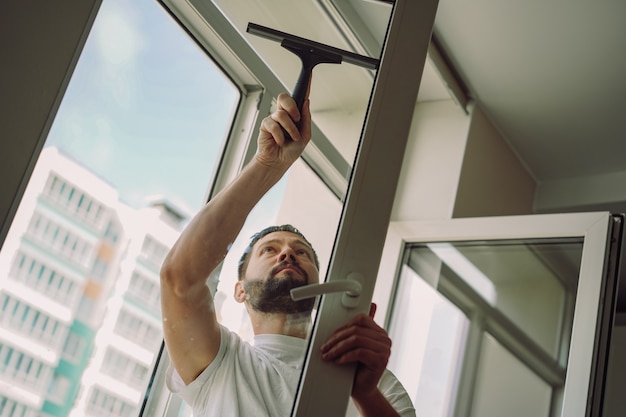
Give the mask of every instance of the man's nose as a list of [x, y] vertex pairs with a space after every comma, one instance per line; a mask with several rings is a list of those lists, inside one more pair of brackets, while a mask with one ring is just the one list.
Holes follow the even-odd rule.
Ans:
[[295, 256], [295, 252], [289, 247], [285, 247], [281, 252], [279, 256], [279, 259], [281, 262], [286, 260], [295, 261], [296, 257]]

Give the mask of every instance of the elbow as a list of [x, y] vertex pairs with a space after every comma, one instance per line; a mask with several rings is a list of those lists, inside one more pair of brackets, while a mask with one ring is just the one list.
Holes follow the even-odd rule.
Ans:
[[160, 271], [160, 281], [162, 298], [167, 294], [165, 298], [169, 298], [173, 297], [187, 303], [193, 303], [199, 299], [203, 299], [210, 295], [207, 283], [208, 274], [206, 277], [204, 271], [199, 271], [195, 268], [191, 267], [192, 260], [179, 257], [172, 250], [166, 257], [162, 264]]
[[163, 262], [160, 271], [160, 277], [161, 291], [167, 291], [178, 298], [185, 298], [190, 291], [191, 282], [185, 278], [185, 271], [178, 267], [176, 262], [171, 259], [171, 252]]

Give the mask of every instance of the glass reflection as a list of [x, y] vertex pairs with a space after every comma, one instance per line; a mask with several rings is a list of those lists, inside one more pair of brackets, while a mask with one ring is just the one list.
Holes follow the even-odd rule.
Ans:
[[[166, 258], [162, 288], [170, 281], [170, 268], [180, 276], [191, 279], [211, 274], [211, 289], [214, 293], [214, 310], [202, 315], [184, 303], [173, 309], [169, 308], [176, 291], [163, 290], [164, 324], [167, 345], [172, 361], [168, 378], [168, 384], [202, 415], [223, 412], [230, 404], [229, 415], [251, 415], [247, 407], [259, 406], [253, 414], [284, 415], [284, 404], [295, 392], [307, 341], [306, 332], [295, 334], [289, 315], [280, 317], [280, 326], [267, 329], [268, 323], [276, 324], [278, 315], [259, 309], [254, 290], [257, 281], [271, 282], [273, 276], [281, 278], [271, 290], [281, 292], [283, 283], [312, 276], [308, 261], [277, 269], [261, 277], [266, 253], [274, 252], [277, 258], [290, 251], [298, 258], [300, 249], [287, 243], [286, 235], [268, 234], [253, 246], [243, 280], [238, 279], [237, 263], [251, 235], [268, 226], [288, 223], [300, 230], [319, 255], [319, 279], [323, 281], [339, 225], [343, 195], [334, 188], [330, 189], [325, 179], [339, 174], [346, 183], [350, 175], [349, 170], [355, 158], [376, 72], [347, 63], [341, 65], [324, 63], [315, 67], [310, 93], [314, 146], [309, 145], [302, 160], [298, 159], [281, 180], [266, 193], [265, 185], [277, 179], [273, 177], [263, 184], [253, 182], [260, 177], [256, 158], [246, 166], [253, 174], [242, 180], [247, 184], [236, 193], [223, 192], [209, 202], [207, 211], [218, 205], [220, 196], [237, 194], [241, 199], [228, 200], [227, 209], [219, 211], [220, 228], [203, 229], [203, 222], [194, 223], [190, 230], [207, 230], [201, 238], [205, 247], [207, 268], [195, 259], [205, 254], [198, 251], [186, 259], [175, 249], [169, 263]], [[248, 34], [246, 28], [252, 23], [362, 55], [370, 55], [361, 41], [367, 37], [375, 39], [381, 46], [391, 9], [390, 4], [381, 9], [377, 5], [376, 20], [384, 22], [382, 33], [372, 36], [373, 26], [361, 23], [358, 30], [354, 23], [363, 18], [356, 10], [347, 15], [332, 2], [219, 1], [210, 3], [190, 2], [201, 14], [215, 5], [261, 58], [264, 65], [241, 55], [266, 95], [281, 103], [280, 93], [292, 91], [301, 68], [299, 58], [276, 42]], [[290, 377], [273, 387], [274, 375], [261, 374], [258, 380], [219, 369], [241, 346], [248, 353], [265, 357], [279, 373], [298, 373], [295, 379]], [[260, 140], [257, 153], [265, 157], [268, 141]], [[273, 158], [265, 158], [265, 165], [282, 171]], [[216, 259], [224, 255], [225, 259], [215, 271], [206, 271], [217, 264]], [[211, 243], [222, 234], [228, 234], [228, 240]], [[203, 17], [210, 26], [214, 17], [206, 13]], [[207, 401], [207, 391], [213, 391], [215, 401]], [[223, 42], [237, 44], [239, 40], [225, 37]], [[220, 338], [217, 353], [213, 342], [218, 333]], [[238, 217], [231, 228], [231, 219], [245, 211], [243, 218]], [[183, 244], [184, 252], [196, 246]], [[245, 387], [238, 385], [232, 378], [245, 382]], [[216, 401], [224, 406], [215, 411]], [[203, 32], [207, 28], [199, 27], [195, 32]], [[185, 270], [184, 263], [194, 266]], [[292, 163], [291, 154], [285, 161]], [[268, 115], [258, 114], [260, 120]]]
[[[301, 60], [277, 42], [246, 33], [248, 24], [253, 23], [353, 53], [379, 59], [392, 8], [390, 4], [376, 2], [346, 1], [337, 2], [325, 0], [306, 2], [259, 1], [243, 1], [217, 0], [216, 4], [264, 61], [282, 85], [275, 95], [282, 91], [292, 92], [301, 69]], [[319, 64], [313, 71], [313, 82], [310, 94], [313, 122], [349, 164], [354, 161], [376, 72], [346, 62], [339, 64]]]
[[[449, 415], [452, 409], [442, 408], [442, 400], [451, 407], [460, 399], [465, 398], [457, 407], [472, 404], [471, 416], [524, 415], [550, 416], [552, 399], [558, 398], [564, 386], [577, 286], [583, 243], [581, 239], [543, 239], [526, 241], [466, 242], [439, 242], [416, 244], [407, 249], [407, 259], [399, 283], [392, 318], [392, 336], [398, 339], [391, 363], [394, 370], [402, 375], [401, 381], [414, 389], [416, 404], [427, 404], [429, 415]], [[434, 359], [429, 364], [447, 364], [433, 368], [435, 377], [422, 365], [415, 364], [414, 353], [430, 350], [431, 358], [447, 358], [444, 362]], [[449, 337], [457, 335], [443, 344], [437, 334], [444, 332]], [[408, 333], [414, 336], [400, 338]]]

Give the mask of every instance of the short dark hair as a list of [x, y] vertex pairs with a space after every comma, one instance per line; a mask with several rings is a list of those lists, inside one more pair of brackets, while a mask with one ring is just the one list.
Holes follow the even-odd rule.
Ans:
[[316, 267], [319, 271], [319, 259], [312, 245], [298, 229], [289, 224], [285, 224], [278, 226], [269, 226], [251, 236], [249, 244], [245, 249], [238, 263], [238, 279], [242, 280], [250, 258], [250, 254], [254, 245], [262, 238], [270, 233], [279, 232], [290, 232], [300, 237], [309, 247], [312, 251]]

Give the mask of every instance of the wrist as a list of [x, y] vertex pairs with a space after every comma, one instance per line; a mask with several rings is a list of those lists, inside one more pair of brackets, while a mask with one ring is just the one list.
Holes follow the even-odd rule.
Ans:
[[266, 175], [272, 176], [276, 176], [279, 178], [283, 176], [292, 164], [287, 162], [278, 161], [269, 159], [258, 153], [253, 156], [253, 159], [250, 165], [256, 166], [254, 169], [262, 170]]
[[366, 393], [365, 392], [352, 394], [352, 398], [361, 416], [366, 417], [372, 416], [373, 417], [393, 417], [398, 416], [398, 414], [380, 390], [376, 387], [374, 389]]

